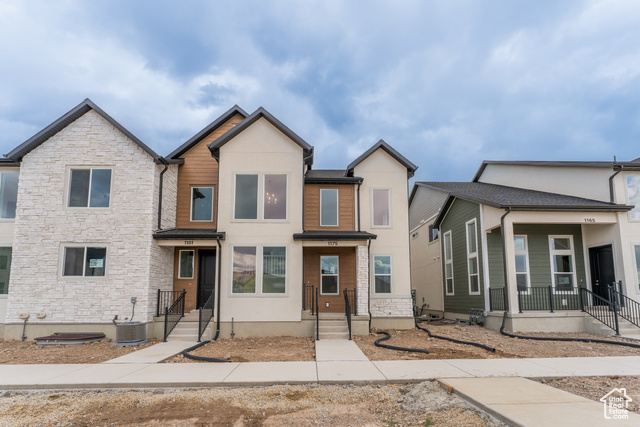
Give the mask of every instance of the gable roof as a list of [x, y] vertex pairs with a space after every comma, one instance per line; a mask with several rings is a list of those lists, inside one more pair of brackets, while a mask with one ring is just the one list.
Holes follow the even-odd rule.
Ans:
[[313, 162], [313, 147], [296, 134], [261, 106], [256, 111], [242, 121], [210, 144], [208, 146], [214, 158], [219, 159], [219, 154], [220, 148], [245, 130], [254, 123], [261, 118], [265, 119], [295, 143], [303, 149], [305, 161], [305, 164], [311, 165]]
[[244, 120], [249, 115], [237, 105], [235, 105], [220, 116], [187, 141], [166, 157], [169, 159], [178, 159], [186, 152], [201, 141], [212, 132], [214, 131], [235, 115], [240, 114]]
[[90, 110], [93, 110], [101, 116], [150, 155], [156, 163], [161, 163], [160, 156], [156, 153], [110, 116], [101, 109], [87, 97], [85, 100], [61, 117], [5, 155], [8, 158], [15, 162], [20, 162], [24, 156], [72, 123]]
[[487, 160], [483, 161], [481, 165], [471, 181], [477, 182], [480, 178], [488, 165], [502, 165], [525, 166], [550, 167], [569, 167], [592, 168], [605, 168], [612, 169], [618, 166], [622, 166], [625, 169], [639, 170], [640, 166], [639, 162], [640, 158], [628, 162], [596, 161], [499, 161]]
[[383, 140], [381, 139], [350, 164], [347, 167], [347, 175], [352, 176], [354, 172], [354, 168], [367, 158], [377, 150], [382, 149], [397, 161], [407, 168], [408, 178], [411, 178], [414, 174], [418, 167], [403, 156]]
[[528, 211], [596, 211], [615, 212], [632, 210], [633, 206], [612, 203], [572, 196], [493, 184], [474, 182], [420, 182], [419, 185], [446, 192], [450, 194], [433, 226], [438, 227], [446, 215], [448, 209], [456, 198], [501, 209]]
[[346, 176], [345, 170], [308, 170], [305, 175], [305, 183], [333, 184], [331, 183], [340, 184], [354, 184], [364, 182], [362, 177]]

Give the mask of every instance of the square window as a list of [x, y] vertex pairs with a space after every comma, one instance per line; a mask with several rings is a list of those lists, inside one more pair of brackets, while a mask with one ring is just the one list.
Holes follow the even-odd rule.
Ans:
[[212, 221], [213, 217], [213, 187], [192, 187], [191, 221]]
[[84, 277], [99, 276], [105, 276], [106, 260], [106, 247], [64, 247], [63, 276], [75, 276]]
[[338, 189], [320, 189], [320, 202], [321, 206], [320, 217], [320, 226], [338, 226]]
[[72, 169], [70, 179], [68, 207], [79, 207], [102, 208], [109, 207], [110, 199], [111, 177], [112, 172], [111, 169]]

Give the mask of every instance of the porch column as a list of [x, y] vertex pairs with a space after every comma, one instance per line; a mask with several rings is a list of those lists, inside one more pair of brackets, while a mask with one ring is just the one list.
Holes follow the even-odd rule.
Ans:
[[368, 303], [369, 281], [369, 263], [368, 246], [356, 246], [356, 270], [357, 308], [358, 315], [363, 315], [368, 314]]
[[517, 283], [515, 259], [515, 248], [514, 241], [513, 222], [508, 214], [504, 219], [504, 228], [502, 231], [504, 238], [504, 243], [503, 247], [504, 253], [504, 260], [506, 260], [505, 270], [506, 274], [505, 281], [505, 287], [507, 287], [508, 295], [508, 313], [519, 313], [517, 287]]

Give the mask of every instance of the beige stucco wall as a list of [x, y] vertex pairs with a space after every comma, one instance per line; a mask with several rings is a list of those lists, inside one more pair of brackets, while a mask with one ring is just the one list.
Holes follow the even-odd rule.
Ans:
[[[155, 311], [155, 288], [171, 286], [171, 275], [163, 264], [172, 265], [172, 250], [158, 248], [152, 238], [157, 212], [157, 179], [160, 169], [148, 154], [94, 111], [90, 110], [23, 158], [18, 193], [18, 204], [15, 226], [10, 291], [7, 307], [7, 322], [20, 323], [19, 313], [30, 313], [30, 322], [48, 323], [110, 323], [116, 314], [121, 320], [131, 315], [130, 297], [137, 297], [135, 321], [150, 321]], [[100, 209], [82, 208], [70, 209], [66, 207], [67, 185], [71, 166], [100, 167], [112, 167], [111, 199], [109, 208]], [[62, 253], [64, 245], [70, 243], [107, 246], [106, 276], [70, 278], [61, 276]], [[47, 316], [39, 321], [34, 315], [40, 311]]]
[[[634, 248], [635, 245], [640, 245], [640, 220], [631, 220], [630, 213], [618, 213], [620, 233], [619, 234], [619, 251], [616, 255], [616, 261], [622, 263], [623, 267], [617, 279], [623, 281], [625, 288], [626, 294], [640, 302], [640, 285], [636, 268]], [[640, 171], [634, 172], [622, 172], [615, 177], [614, 182], [615, 201], [618, 203], [631, 204], [628, 197], [626, 182], [627, 176], [640, 176]]]
[[[408, 213], [408, 194], [407, 169], [381, 149], [378, 149], [354, 168], [354, 175], [364, 178], [361, 188], [360, 215], [362, 230], [376, 234], [377, 238], [372, 241], [370, 255], [371, 275], [370, 279], [371, 293], [371, 312], [374, 317], [405, 317], [412, 315], [409, 238]], [[392, 255], [392, 294], [375, 294], [373, 286], [374, 277], [372, 264], [375, 255]], [[372, 215], [372, 190], [375, 188], [391, 190], [390, 217], [390, 227], [374, 227]]]
[[[234, 318], [235, 322], [267, 321], [300, 321], [301, 315], [303, 253], [301, 242], [293, 242], [293, 234], [302, 231], [303, 157], [303, 149], [264, 119], [259, 119], [220, 149], [219, 183], [219, 207], [218, 230], [226, 232], [226, 240], [222, 243], [221, 264], [221, 320], [226, 322]], [[257, 246], [255, 245], [278, 246], [287, 246], [287, 263], [286, 294], [278, 295], [231, 294], [232, 278], [232, 254], [233, 246]], [[262, 175], [271, 173], [288, 174], [287, 193], [287, 220], [270, 221], [258, 220], [233, 220], [234, 196], [234, 174], [259, 174], [259, 200], [258, 213], [260, 217], [263, 192]]]
[[416, 229], [411, 234], [418, 233], [417, 237], [410, 237], [411, 269], [411, 276], [412, 288], [416, 290], [418, 307], [431, 311], [440, 311], [444, 310], [443, 299], [442, 270], [440, 254], [440, 242], [439, 238], [431, 243], [429, 241], [429, 226], [436, 220], [433, 218]]

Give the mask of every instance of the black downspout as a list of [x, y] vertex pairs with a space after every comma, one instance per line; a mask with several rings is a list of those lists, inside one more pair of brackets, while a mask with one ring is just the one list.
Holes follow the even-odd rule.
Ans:
[[362, 231], [361, 230], [361, 221], [360, 202], [360, 192], [361, 182], [358, 183], [357, 192], [357, 199], [358, 219], [358, 232]]
[[509, 309], [509, 290], [508, 281], [507, 262], [506, 239], [506, 234], [505, 230], [504, 221], [505, 217], [511, 212], [511, 208], [506, 208], [506, 212], [501, 217], [501, 227], [502, 241], [503, 263], [504, 285], [504, 294], [505, 316]]
[[370, 253], [371, 239], [369, 239], [368, 242], [368, 280], [367, 286], [368, 292], [368, 303], [369, 325], [369, 333], [371, 333], [372, 314], [371, 313], [371, 291], [370, 264], [371, 266]]
[[164, 173], [168, 170], [169, 164], [163, 157], [158, 157], [158, 161], [159, 159], [164, 165], [164, 169], [160, 172], [159, 181], [159, 191], [158, 214], [158, 225], [157, 229], [162, 231], [162, 223], [161, 225], [162, 217], [162, 208], [163, 186], [163, 177]]
[[217, 304], [216, 327], [216, 333], [212, 340], [212, 341], [216, 341], [219, 335], [220, 331], [220, 310], [221, 302], [220, 304], [221, 296], [221, 273], [220, 269], [221, 265], [221, 245], [219, 237], [217, 240], [218, 250], [217, 258], [218, 262], [217, 276], [218, 282], [218, 293]]
[[610, 201], [611, 204], [615, 203], [614, 190], [613, 182], [613, 178], [623, 170], [623, 166], [621, 165], [617, 165], [613, 165], [615, 172], [609, 178]]

